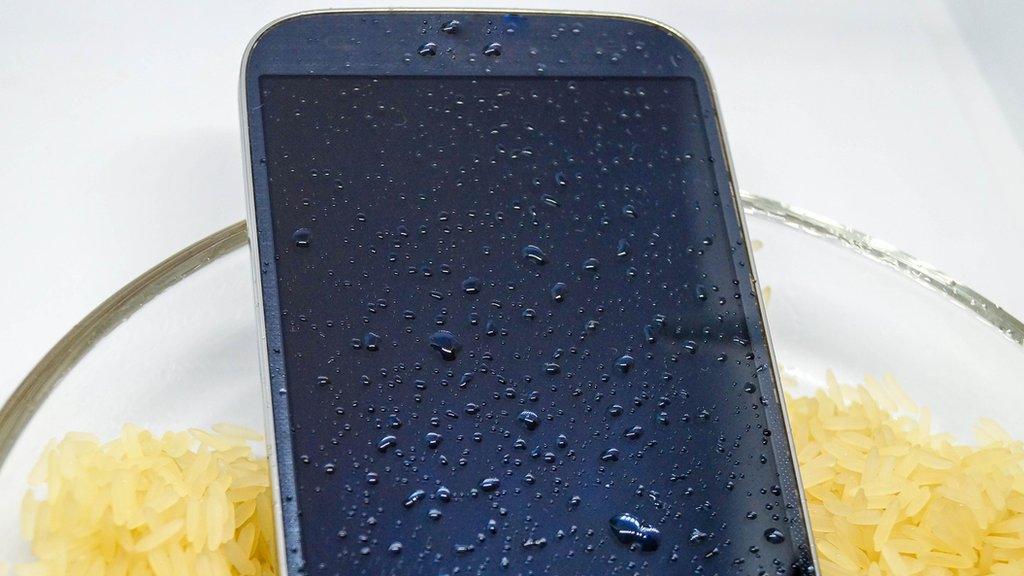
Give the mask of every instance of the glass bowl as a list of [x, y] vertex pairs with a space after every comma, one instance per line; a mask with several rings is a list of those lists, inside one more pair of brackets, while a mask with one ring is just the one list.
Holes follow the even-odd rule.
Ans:
[[[972, 426], [982, 416], [998, 421], [1013, 437], [1024, 440], [1024, 419], [1018, 414], [1024, 400], [1024, 325], [977, 293], [890, 246], [827, 220], [754, 195], [743, 195], [749, 235], [756, 243], [755, 257], [760, 283], [770, 294], [766, 309], [774, 345], [782, 370], [806, 390], [822, 385], [830, 368], [841, 382], [859, 383], [866, 375], [891, 375], [915, 401], [932, 410], [935, 427], [970, 442]], [[0, 519], [0, 560], [17, 561], [28, 559], [28, 546], [19, 537], [17, 517], [29, 472], [48, 441], [71, 431], [88, 431], [103, 437], [113, 437], [127, 421], [155, 430], [207, 427], [222, 421], [262, 429], [263, 419], [250, 265], [243, 222], [201, 240], [148, 271], [98, 307], [59, 342], [32, 371], [0, 411]]]

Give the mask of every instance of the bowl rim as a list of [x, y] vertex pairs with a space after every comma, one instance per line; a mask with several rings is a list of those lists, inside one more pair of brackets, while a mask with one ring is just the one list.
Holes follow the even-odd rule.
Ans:
[[[61, 380], [99, 341], [155, 297], [212, 262], [248, 244], [248, 235], [245, 222], [239, 221], [203, 238], [170, 256], [134, 279], [101, 303], [73, 327], [42, 357], [22, 380], [0, 409], [0, 470], [4, 465], [15, 443], [32, 418]], [[975, 290], [934, 267], [886, 242], [830, 219], [767, 197], [740, 191], [740, 203], [746, 213], [765, 218], [815, 237], [833, 242], [855, 253], [893, 269], [910, 279], [940, 293], [953, 303], [965, 309], [1018, 345], [1024, 348], [1024, 323]]]

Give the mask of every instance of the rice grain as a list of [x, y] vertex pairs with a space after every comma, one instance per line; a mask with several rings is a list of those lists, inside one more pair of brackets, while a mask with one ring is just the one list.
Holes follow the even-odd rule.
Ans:
[[823, 576], [1024, 576], [1024, 444], [1011, 438], [996, 422], [982, 419], [976, 427], [976, 443], [967, 446], [932, 430], [929, 411], [915, 405], [893, 380], [868, 378], [863, 386], [842, 385], [829, 373], [827, 387], [810, 396], [787, 395], [787, 404]]
[[168, 432], [159, 437], [129, 424], [118, 438], [106, 443], [86, 434], [69, 434], [60, 442], [50, 444], [29, 478], [35, 489], [24, 496], [20, 524], [23, 536], [31, 541], [35, 562], [14, 567], [16, 576], [52, 576], [70, 574], [92, 576], [147, 575], [269, 576], [276, 573], [273, 513], [267, 459], [254, 455], [249, 444], [261, 437], [255, 432], [234, 425], [218, 425], [211, 431]]

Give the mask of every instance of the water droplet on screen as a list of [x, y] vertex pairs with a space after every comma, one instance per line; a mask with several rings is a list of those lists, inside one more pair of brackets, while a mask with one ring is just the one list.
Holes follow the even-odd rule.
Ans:
[[455, 360], [462, 349], [462, 345], [454, 334], [446, 330], [439, 330], [430, 336], [429, 341], [432, 348], [438, 351], [443, 359], [447, 361], [451, 361]]
[[463, 281], [462, 286], [463, 291], [468, 294], [475, 294], [479, 292], [481, 287], [481, 283], [480, 279], [476, 277], [470, 276]]
[[480, 489], [485, 492], [492, 492], [496, 490], [500, 487], [500, 480], [495, 477], [490, 477], [482, 480], [479, 484]]
[[617, 245], [616, 255], [620, 257], [624, 257], [628, 255], [630, 247], [629, 242], [625, 239], [620, 239]]
[[442, 434], [431, 432], [426, 435], [426, 440], [429, 448], [433, 449], [438, 447], [441, 443], [443, 439]]
[[638, 425], [630, 428], [625, 431], [624, 436], [629, 439], [636, 439], [640, 437], [643, 433], [643, 428]]
[[623, 373], [627, 373], [631, 370], [635, 363], [634, 358], [630, 355], [627, 354], [622, 356], [615, 361], [615, 366], [619, 371]]
[[539, 416], [535, 412], [529, 411], [523, 411], [518, 415], [518, 420], [529, 430], [533, 430], [537, 429], [540, 423]]
[[417, 489], [408, 495], [408, 496], [403, 503], [404, 508], [411, 508], [417, 503], [424, 498], [426, 494], [425, 490]]
[[695, 294], [698, 300], [702, 301], [706, 301], [708, 298], [707, 291], [705, 287], [701, 285], [697, 285], [694, 289]]
[[455, 34], [459, 31], [460, 25], [460, 21], [453, 19], [443, 24], [441, 28], [442, 31], [448, 34]]
[[619, 460], [619, 450], [615, 448], [607, 448], [600, 456], [600, 460], [603, 462], [615, 462]]
[[424, 56], [432, 56], [436, 55], [437, 51], [437, 47], [436, 43], [432, 42], [428, 42], [421, 45], [417, 51], [419, 55]]
[[386, 452], [390, 449], [397, 445], [397, 437], [393, 435], [389, 435], [382, 438], [378, 441], [377, 448], [382, 453]]
[[368, 332], [363, 339], [363, 346], [369, 351], [375, 351], [379, 350], [380, 344], [380, 336], [372, 332]]
[[765, 538], [769, 543], [776, 544], [782, 544], [785, 540], [783, 533], [776, 528], [768, 528], [764, 533]]
[[545, 253], [538, 247], [534, 245], [527, 245], [522, 250], [523, 256], [529, 260], [539, 265], [543, 265], [547, 263], [548, 259]]
[[487, 56], [500, 56], [502, 52], [502, 47], [500, 43], [495, 42], [487, 45], [483, 50], [483, 54]]
[[596, 258], [588, 258], [583, 262], [583, 266], [584, 270], [590, 271], [594, 271], [598, 270], [599, 266], [599, 260]]
[[298, 228], [293, 235], [293, 240], [296, 247], [308, 247], [310, 244], [312, 236], [312, 231], [308, 228]]
[[568, 287], [565, 283], [559, 282], [552, 286], [550, 292], [552, 299], [556, 302], [562, 302], [565, 298], [568, 292]]
[[636, 547], [643, 551], [653, 551], [658, 548], [660, 541], [660, 534], [658, 530], [651, 526], [644, 523], [637, 518], [627, 513], [623, 513], [613, 517], [608, 521], [612, 532], [621, 543], [628, 545], [632, 548]]

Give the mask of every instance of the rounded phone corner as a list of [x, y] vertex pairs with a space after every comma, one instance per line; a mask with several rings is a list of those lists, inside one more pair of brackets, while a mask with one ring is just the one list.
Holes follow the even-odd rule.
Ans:
[[249, 75], [252, 62], [256, 62], [260, 46], [264, 45], [267, 39], [288, 25], [298, 20], [324, 12], [318, 9], [317, 11], [305, 11], [288, 14], [277, 18], [267, 23], [254, 33], [247, 44], [240, 62], [240, 75], [243, 85]]
[[[611, 13], [603, 14], [599, 13], [595, 15], [608, 17], [642, 25], [669, 38], [676, 44], [683, 49], [683, 54], [674, 54], [673, 58], [678, 60], [673, 63], [680, 67], [690, 67], [686, 64], [691, 64], [701, 70], [707, 77], [708, 71], [704, 57], [691, 40], [676, 28], [662, 21], [652, 18], [635, 14], [621, 13]], [[690, 62], [677, 61], [682, 57], [690, 60]]]

